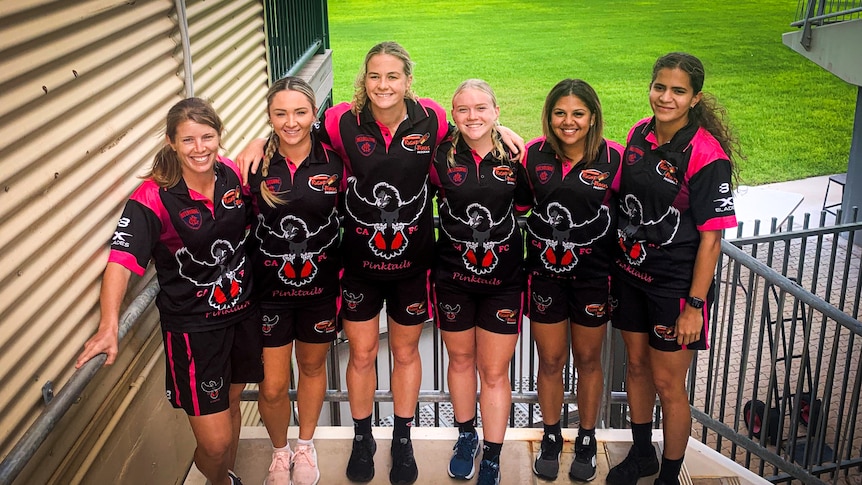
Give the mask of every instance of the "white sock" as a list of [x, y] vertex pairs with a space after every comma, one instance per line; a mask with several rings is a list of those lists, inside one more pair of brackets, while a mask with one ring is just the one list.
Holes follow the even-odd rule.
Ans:
[[313, 439], [307, 440], [299, 439], [298, 438], [296, 442], [297, 446], [305, 446], [313, 448], [314, 447], [313, 443]]
[[289, 452], [291, 451], [289, 443], [283, 447], [279, 448], [273, 447], [273, 451], [276, 452]]

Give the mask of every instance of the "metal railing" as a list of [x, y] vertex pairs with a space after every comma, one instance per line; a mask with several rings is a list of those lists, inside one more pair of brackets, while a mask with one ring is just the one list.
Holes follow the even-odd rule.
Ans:
[[694, 427], [694, 434], [717, 451], [775, 483], [798, 480], [804, 483], [822, 483], [824, 477], [834, 482], [852, 470], [857, 476], [862, 469], [862, 423], [857, 421], [862, 380], [862, 324], [859, 319], [862, 248], [854, 244], [855, 235], [862, 227], [862, 222], [809, 229], [807, 214], [801, 230], [723, 241], [718, 276], [718, 298], [713, 317], [710, 350], [699, 355], [690, 378], [693, 415], [702, 426]]
[[283, 77], [295, 74], [313, 55], [323, 53], [330, 45], [329, 36], [327, 0], [264, 0], [264, 12], [267, 37], [270, 72], [270, 83]]
[[812, 27], [855, 19], [862, 17], [862, 0], [799, 0], [796, 15], [796, 21], [792, 22], [791, 26], [803, 28], [801, 43], [806, 50], [810, 48], [812, 36]]

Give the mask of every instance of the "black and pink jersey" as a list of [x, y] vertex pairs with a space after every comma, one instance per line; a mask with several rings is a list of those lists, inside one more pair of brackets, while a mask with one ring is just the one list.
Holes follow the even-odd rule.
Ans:
[[346, 181], [342, 247], [345, 271], [371, 279], [384, 280], [399, 279], [429, 269], [433, 258], [434, 234], [431, 196], [428, 185], [428, 175], [434, 151], [449, 131], [445, 112], [436, 102], [426, 99], [415, 101], [405, 99], [408, 114], [395, 133], [390, 133], [386, 127], [375, 120], [368, 105], [357, 115], [351, 112], [349, 103], [338, 104], [325, 112], [321, 137], [342, 156], [349, 176]]
[[615, 254], [616, 234], [616, 196], [620, 182], [620, 167], [623, 148], [620, 144], [603, 139], [596, 159], [590, 163], [582, 162], [577, 164], [560, 160], [544, 136], [529, 142], [524, 163], [535, 202], [532, 212], [527, 221], [527, 269], [529, 273], [555, 277], [574, 277], [580, 279], [605, 278], [609, 275], [611, 261]]
[[189, 189], [183, 180], [171, 188], [161, 188], [151, 179], [145, 180], [130, 196], [112, 239], [109, 261], [119, 264], [141, 276], [152, 258], [160, 286], [156, 301], [164, 330], [186, 333], [211, 330], [228, 326], [245, 317], [250, 308], [249, 297], [252, 287], [250, 266], [244, 245], [250, 223], [250, 206], [244, 196], [237, 167], [231, 160], [220, 157], [214, 166], [215, 180], [214, 202]]
[[[339, 191], [344, 175], [344, 167], [341, 159], [337, 154], [320, 143], [313, 141], [311, 154], [297, 166], [276, 152], [270, 162], [267, 177], [262, 176], [261, 170], [250, 176], [249, 182], [256, 218], [252, 255], [256, 294], [263, 308], [274, 307], [296, 307], [321, 298], [333, 298], [338, 296], [341, 265], [338, 248], [340, 228], [337, 207]], [[273, 208], [261, 198], [261, 182], [285, 202]]]
[[437, 244], [437, 263], [435, 267], [435, 281], [437, 285], [466, 290], [476, 293], [495, 293], [501, 290], [519, 289], [523, 284], [523, 237], [514, 215], [515, 206], [529, 206], [531, 198], [522, 166], [512, 159], [500, 160], [489, 153], [483, 159], [461, 139], [457, 144], [452, 165], [447, 160], [452, 141], [447, 141], [440, 145], [432, 169], [432, 183], [439, 187], [438, 202], [440, 229]]
[[652, 118], [647, 118], [635, 125], [630, 132], [623, 162], [619, 202], [618, 240], [620, 250], [616, 259], [617, 273], [640, 288], [670, 296], [688, 296], [700, 237], [699, 231], [721, 230], [736, 226], [732, 188], [732, 169], [728, 156], [714, 137], [706, 130], [690, 123], [683, 128], [666, 144], [658, 147]]

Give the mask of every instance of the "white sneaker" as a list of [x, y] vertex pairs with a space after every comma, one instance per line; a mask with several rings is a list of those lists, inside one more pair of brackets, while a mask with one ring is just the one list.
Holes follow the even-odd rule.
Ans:
[[289, 450], [285, 451], [274, 451], [272, 455], [272, 460], [267, 477], [263, 485], [292, 485], [290, 473], [291, 461], [293, 453]]
[[313, 445], [297, 445], [292, 458], [292, 477], [294, 485], [315, 485], [319, 482], [320, 474], [317, 462], [317, 454]]

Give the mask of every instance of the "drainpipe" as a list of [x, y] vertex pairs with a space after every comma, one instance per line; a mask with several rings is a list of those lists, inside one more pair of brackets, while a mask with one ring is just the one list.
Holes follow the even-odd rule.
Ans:
[[181, 41], [183, 56], [185, 95], [187, 97], [194, 97], [192, 62], [189, 31], [186, 10], [185, 0], [175, 0], [178, 25]]

